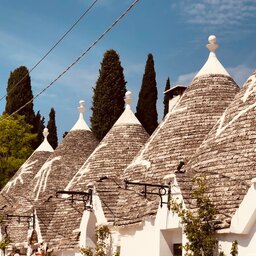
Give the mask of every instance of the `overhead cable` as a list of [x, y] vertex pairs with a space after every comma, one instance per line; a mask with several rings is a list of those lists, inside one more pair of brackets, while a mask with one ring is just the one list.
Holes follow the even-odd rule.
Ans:
[[[20, 79], [10, 90], [8, 93], [9, 93], [15, 89], [31, 72], [49, 55], [57, 46], [73, 29], [84, 17], [92, 8], [96, 3], [99, 0], [94, 0], [94, 1], [83, 13], [71, 27], [66, 31], [56, 43], [52, 46], [38, 62], [29, 70], [27, 74]], [[0, 98], [0, 101], [4, 99], [7, 95], [6, 93], [5, 95]]]
[[139, 0], [135, 0], [122, 15], [118, 17], [98, 38], [98, 39], [91, 44], [76, 60], [63, 71], [43, 89], [38, 93], [30, 100], [22, 106], [17, 110], [11, 114], [7, 117], [1, 120], [4, 120], [11, 116], [15, 115], [16, 114], [21, 110], [31, 103], [43, 93], [48, 89], [59, 79], [70, 69], [76, 64], [93, 48], [106, 34], [112, 30], [117, 23], [128, 14], [129, 11], [133, 8], [135, 4], [139, 2]]

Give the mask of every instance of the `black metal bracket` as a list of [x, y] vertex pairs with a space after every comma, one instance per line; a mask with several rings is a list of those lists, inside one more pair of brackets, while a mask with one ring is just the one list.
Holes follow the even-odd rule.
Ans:
[[[144, 187], [143, 191], [139, 192], [146, 198], [147, 198], [147, 195], [158, 195], [160, 198], [160, 205], [162, 208], [163, 204], [167, 204], [168, 206], [171, 194], [171, 187], [167, 185], [154, 184], [138, 182], [129, 181], [125, 179], [124, 181], [125, 183], [125, 189], [128, 189], [128, 185], [140, 186]], [[150, 191], [149, 192], [148, 187], [154, 188], [158, 188], [158, 191], [156, 192]], [[167, 202], [163, 202], [163, 197], [164, 195], [168, 195], [168, 197]]]
[[56, 194], [56, 198], [57, 196], [63, 194], [71, 196], [67, 198], [66, 199], [71, 201], [72, 203], [76, 201], [82, 201], [84, 204], [84, 208], [85, 210], [89, 210], [92, 209], [92, 189], [88, 189], [88, 192], [76, 191], [64, 191], [66, 190], [61, 191], [57, 191]]
[[32, 215], [17, 215], [7, 214], [7, 220], [16, 219], [18, 223], [27, 222], [28, 224], [28, 228], [30, 228], [30, 224], [32, 220], [33, 230], [35, 227], [35, 216], [34, 211]]

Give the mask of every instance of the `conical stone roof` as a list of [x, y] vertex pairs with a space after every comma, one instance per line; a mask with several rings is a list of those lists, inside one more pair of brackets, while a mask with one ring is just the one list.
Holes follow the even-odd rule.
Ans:
[[[95, 148], [98, 143], [91, 131], [83, 120], [83, 116], [82, 115], [84, 111], [84, 101], [80, 101], [80, 107], [78, 108], [80, 113], [78, 121], [68, 134], [65, 137], [62, 142], [55, 150], [51, 157], [47, 160], [34, 178], [34, 185], [35, 200], [40, 200], [38, 199], [47, 200], [50, 196], [54, 195], [59, 190], [63, 190], [70, 180], [75, 174], [86, 160], [87, 158]], [[77, 125], [78, 123], [83, 125]]]
[[[97, 192], [102, 202], [103, 209], [106, 217], [109, 222], [113, 222], [115, 217], [114, 211], [115, 211], [118, 195], [122, 190], [119, 189], [118, 183], [118, 179], [123, 171], [140, 149], [145, 143], [149, 136], [144, 129], [133, 113], [130, 108], [130, 92], [127, 92], [125, 100], [127, 104], [123, 113], [97, 147], [79, 170], [70, 181], [65, 190], [76, 191], [87, 191], [87, 184], [95, 184]], [[48, 233], [51, 238], [51, 245], [55, 246], [56, 250], [74, 247], [78, 242], [77, 236], [75, 236], [74, 230], [79, 230], [79, 226], [81, 221], [84, 206], [78, 203], [73, 205], [69, 202], [61, 202], [51, 224], [51, 231]], [[103, 176], [109, 178], [100, 183], [96, 182]], [[54, 232], [58, 226], [59, 231], [57, 235]], [[64, 211], [66, 214], [62, 215]]]
[[[145, 145], [131, 163], [125, 170], [123, 174], [123, 179], [159, 184], [163, 184], [163, 178], [167, 175], [176, 171], [179, 164], [182, 160], [186, 164], [224, 111], [234, 98], [239, 90], [239, 88], [231, 77], [227, 74], [223, 74], [223, 70], [218, 68], [212, 69], [215, 65], [210, 61], [215, 58], [208, 59], [207, 69], [203, 72], [195, 77], [190, 86], [188, 87], [169, 113], [151, 136]], [[119, 219], [119, 224], [122, 225], [141, 221], [146, 212], [148, 216], [157, 212], [157, 204], [152, 203], [152, 207], [148, 207], [147, 203], [141, 200], [135, 204], [134, 199], [137, 195], [132, 196], [130, 191], [128, 196], [119, 199], [120, 201], [118, 208], [125, 215], [127, 212], [127, 220]], [[216, 44], [216, 40], [209, 40], [210, 44], [210, 56], [215, 47], [211, 44]], [[157, 200], [156, 196], [153, 200]]]
[[[218, 212], [217, 218], [219, 228], [225, 228], [229, 227], [231, 219], [251, 185], [251, 180], [256, 177], [255, 165], [256, 155], [255, 147], [256, 143], [256, 122], [255, 118], [256, 112], [256, 71], [248, 79], [241, 90], [219, 119], [202, 144], [185, 168], [186, 173], [177, 175], [179, 183], [182, 188], [183, 196], [188, 207], [192, 207], [190, 197], [190, 193], [193, 186], [192, 182], [188, 187], [188, 182], [195, 176], [206, 177], [207, 192], [213, 202], [217, 208]], [[187, 178], [187, 184], [183, 183]]]
[[[44, 136], [44, 140], [41, 144], [25, 162], [19, 169], [15, 174], [9, 181], [2, 190], [0, 196], [0, 201], [1, 206], [6, 214], [21, 215], [31, 215], [33, 206], [33, 187], [31, 182], [35, 176], [38, 171], [42, 166], [54, 150], [48, 142], [47, 139], [48, 134], [48, 130], [46, 127], [43, 132]], [[8, 234], [12, 242], [14, 243], [26, 241], [27, 236], [28, 224], [23, 222], [18, 224], [17, 219], [8, 221]]]
[[80, 101], [80, 106], [78, 109], [80, 113], [78, 121], [75, 125], [59, 145], [37, 173], [33, 180], [34, 188], [33, 188], [35, 199], [35, 207], [37, 212], [37, 216], [39, 220], [40, 229], [43, 239], [45, 239], [50, 222], [56, 209], [57, 201], [55, 197], [57, 191], [64, 189], [68, 183], [83, 164], [99, 143], [98, 142], [89, 128], [83, 119], [84, 105], [83, 107], [84, 101]]
[[1, 194], [12, 202], [16, 209], [18, 204], [32, 204], [33, 200], [33, 196], [32, 192], [31, 181], [35, 176], [37, 172], [45, 162], [54, 150], [48, 142], [47, 140], [48, 130], [46, 127], [44, 130], [44, 140], [41, 144], [25, 162], [8, 182], [2, 190]]

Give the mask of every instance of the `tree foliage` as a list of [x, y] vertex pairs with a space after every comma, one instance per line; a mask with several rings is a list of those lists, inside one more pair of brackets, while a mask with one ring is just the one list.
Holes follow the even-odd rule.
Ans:
[[158, 117], [156, 105], [157, 101], [157, 92], [156, 73], [155, 73], [153, 56], [152, 54], [148, 54], [147, 63], [146, 61], [145, 71], [143, 76], [141, 88], [139, 93], [139, 97], [136, 109], [136, 115], [139, 120], [147, 132], [151, 135], [154, 131], [158, 125], [158, 120], [157, 122]]
[[56, 125], [55, 116], [55, 112], [54, 108], [51, 108], [49, 115], [49, 120], [47, 126], [49, 133], [48, 137], [48, 141], [53, 148], [54, 150], [58, 145], [57, 129]]
[[110, 234], [110, 232], [109, 228], [106, 225], [100, 226], [97, 227], [95, 232], [96, 240], [96, 246], [94, 251], [93, 248], [89, 247], [85, 247], [80, 249], [81, 253], [86, 256], [105, 256], [109, 255], [107, 242], [109, 238]]
[[100, 140], [104, 137], [111, 128], [116, 121], [120, 116], [124, 110], [124, 98], [126, 90], [126, 82], [124, 78], [123, 69], [119, 60], [119, 56], [116, 51], [112, 49], [105, 52], [103, 59], [101, 63], [101, 68], [99, 71], [99, 76], [95, 88], [93, 88], [94, 96], [93, 94], [92, 111], [92, 115], [90, 119], [92, 127], [92, 130], [97, 138]]
[[[164, 101], [163, 102], [164, 106], [164, 110], [163, 119], [168, 112], [169, 106], [169, 99], [167, 95], [165, 93], [164, 97]], [[170, 86], [170, 81], [169, 76], [166, 82], [165, 90], [163, 91], [166, 91], [170, 89], [171, 85]]]
[[42, 117], [38, 111], [36, 116], [33, 109], [33, 102], [26, 105], [23, 109], [19, 110], [23, 106], [34, 97], [33, 96], [31, 85], [31, 80], [28, 69], [24, 66], [20, 66], [12, 72], [11, 72], [8, 80], [5, 113], [10, 115], [18, 110], [17, 114], [25, 117], [25, 121], [32, 126], [31, 132], [38, 134], [34, 141], [31, 142], [32, 148], [35, 149], [39, 146], [43, 139], [43, 135], [42, 134], [44, 122], [44, 117]]
[[24, 162], [31, 154], [33, 150], [32, 151], [31, 142], [35, 139], [36, 135], [31, 134], [31, 126], [25, 122], [24, 117], [16, 115], [15, 117], [11, 117], [7, 118], [7, 114], [0, 117], [0, 146], [1, 144], [0, 151], [0, 187], [2, 188], [15, 173]]
[[[191, 210], [183, 208], [183, 202], [178, 202], [174, 199], [171, 199], [170, 208], [173, 212], [177, 213], [181, 220], [183, 226], [183, 230], [189, 242], [184, 245], [185, 252], [185, 256], [211, 256], [215, 255], [222, 256], [226, 255], [221, 251], [217, 252], [218, 241], [216, 237], [215, 230], [215, 217], [217, 213], [217, 210], [206, 193], [206, 182], [204, 178], [200, 177], [197, 177], [192, 180], [195, 184], [195, 188], [191, 194], [192, 200], [195, 200], [196, 204], [195, 209]], [[232, 256], [238, 256], [237, 246], [237, 242], [235, 240], [232, 244], [231, 253]]]
[[32, 148], [35, 149], [43, 142], [44, 138], [43, 133], [45, 118], [41, 116], [40, 111], [38, 111], [35, 117], [34, 122], [34, 126], [33, 130], [36, 134], [37, 135], [35, 140], [34, 141], [32, 145]]
[[[8, 80], [7, 91], [6, 102], [5, 113], [10, 115], [11, 114], [16, 111], [26, 103], [33, 98], [33, 96], [31, 86], [31, 80], [30, 78], [28, 69], [24, 66], [20, 66], [20, 67], [11, 72]], [[29, 124], [34, 125], [34, 121], [35, 115], [33, 108], [33, 102], [31, 102], [18, 112], [17, 114], [22, 116], [23, 114], [25, 117], [25, 121]]]
[[186, 256], [213, 256], [214, 251], [216, 248], [218, 242], [215, 236], [214, 219], [215, 213], [216, 215], [216, 210], [211, 201], [209, 197], [205, 195], [206, 187], [204, 179], [198, 178], [194, 180], [196, 184], [196, 188], [192, 192], [191, 196], [196, 202], [196, 211], [184, 209], [182, 203], [178, 203], [174, 201], [171, 202], [171, 209], [178, 214], [181, 219], [181, 222], [183, 225], [186, 236], [189, 241], [185, 246], [185, 250], [187, 251]]

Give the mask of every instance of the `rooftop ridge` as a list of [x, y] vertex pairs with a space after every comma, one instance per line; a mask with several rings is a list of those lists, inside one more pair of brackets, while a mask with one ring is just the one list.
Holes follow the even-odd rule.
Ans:
[[199, 72], [197, 74], [195, 77], [195, 78], [199, 77], [203, 75], [216, 74], [220, 74], [225, 75], [230, 77], [230, 75], [219, 61], [215, 53], [215, 51], [218, 47], [217, 40], [215, 35], [210, 35], [208, 39], [209, 42], [210, 43], [205, 46], [210, 50], [209, 56], [206, 62]]
[[80, 100], [79, 102], [80, 106], [79, 105], [78, 110], [80, 114], [79, 113], [79, 118], [75, 124], [71, 129], [70, 131], [79, 130], [89, 130], [90, 132], [90, 129], [86, 123], [84, 119], [83, 113], [85, 112], [85, 108], [84, 106], [85, 102], [84, 100]]
[[42, 151], [53, 152], [54, 150], [50, 144], [49, 143], [47, 139], [47, 137], [49, 134], [48, 129], [46, 128], [44, 128], [43, 133], [44, 139], [43, 141], [35, 151], [35, 152]]

